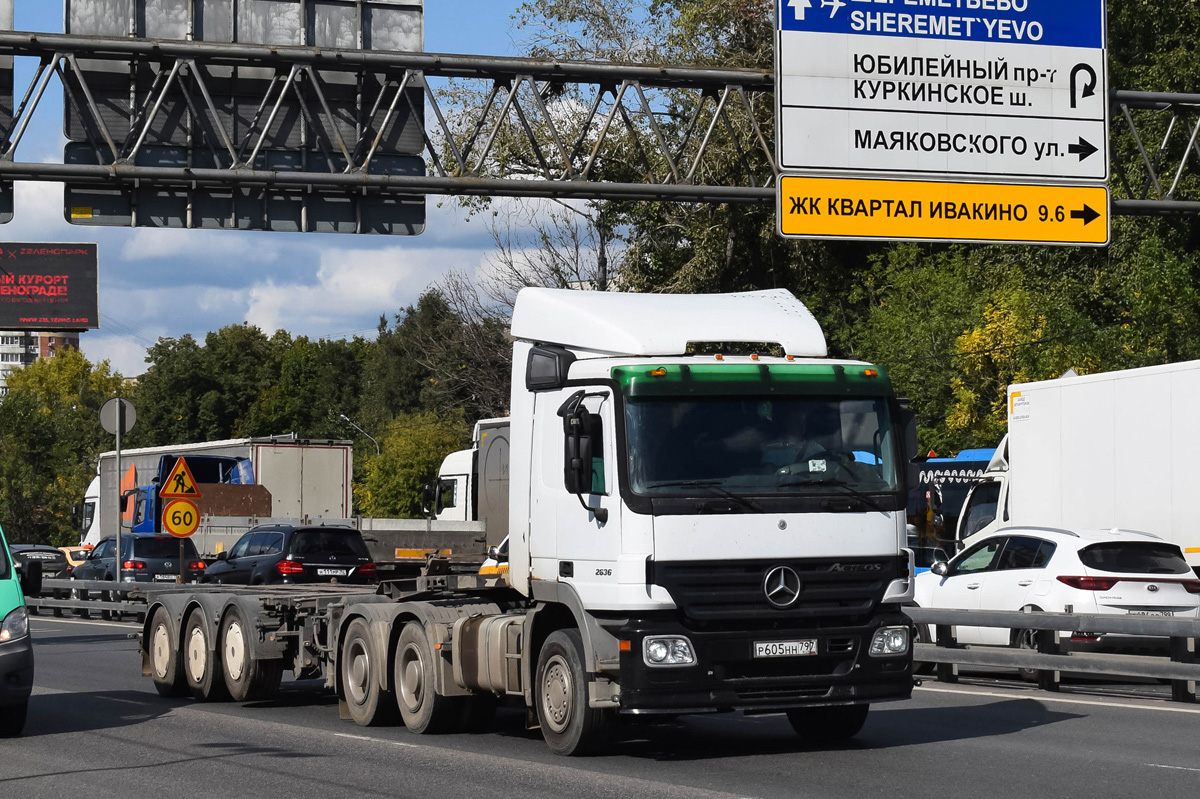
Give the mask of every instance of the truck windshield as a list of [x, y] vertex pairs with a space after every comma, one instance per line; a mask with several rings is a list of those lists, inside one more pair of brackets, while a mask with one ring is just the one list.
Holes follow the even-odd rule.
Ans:
[[626, 405], [629, 470], [632, 491], [645, 495], [695, 495], [689, 488], [702, 487], [739, 494], [775, 496], [824, 493], [881, 493], [898, 491], [896, 447], [886, 398], [830, 398], [806, 396], [740, 397], [685, 398], [669, 397], [630, 398]]
[[8, 579], [10, 566], [7, 554], [7, 548], [4, 541], [2, 529], [0, 531], [0, 580]]

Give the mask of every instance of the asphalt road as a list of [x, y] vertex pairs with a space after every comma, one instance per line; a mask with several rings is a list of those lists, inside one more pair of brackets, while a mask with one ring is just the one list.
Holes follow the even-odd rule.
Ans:
[[369, 797], [518, 797], [522, 799], [604, 797], [890, 797], [1086, 797], [1194, 796], [1200, 788], [1200, 709], [1144, 696], [1047, 694], [1011, 683], [979, 681], [951, 686], [926, 683], [909, 702], [875, 707], [858, 740], [836, 748], [802, 748], [782, 717], [692, 717], [670, 725], [624, 728], [610, 755], [571, 760], [549, 754], [537, 732], [524, 731], [521, 712], [501, 711], [487, 734], [417, 737], [401, 727], [367, 729], [339, 719], [335, 698], [321, 694], [312, 683], [285, 683], [281, 700], [256, 705], [210, 704], [161, 699], [140, 672], [140, 660], [127, 625], [34, 618], [37, 682], [25, 737], [0, 742], [0, 798], [250, 797], [254, 799]]

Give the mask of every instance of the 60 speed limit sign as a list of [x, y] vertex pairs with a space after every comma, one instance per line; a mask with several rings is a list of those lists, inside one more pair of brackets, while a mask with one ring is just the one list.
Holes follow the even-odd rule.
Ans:
[[198, 527], [199, 521], [199, 512], [197, 506], [191, 500], [174, 500], [167, 504], [163, 512], [163, 525], [167, 532], [178, 538], [187, 538], [194, 534]]

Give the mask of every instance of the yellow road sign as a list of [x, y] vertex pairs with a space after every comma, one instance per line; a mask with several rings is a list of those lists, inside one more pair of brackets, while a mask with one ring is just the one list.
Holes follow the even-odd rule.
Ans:
[[1015, 243], [1107, 245], [1110, 231], [1108, 189], [1103, 186], [1033, 185], [784, 176], [779, 180], [778, 231], [786, 237]]
[[199, 512], [197, 506], [189, 500], [180, 499], [169, 502], [163, 510], [163, 526], [166, 531], [177, 538], [186, 538], [194, 534], [198, 527], [199, 521]]
[[179, 457], [169, 477], [160, 490], [160, 498], [186, 498], [195, 499], [200, 498], [201, 494], [195, 479], [190, 470], [184, 458]]

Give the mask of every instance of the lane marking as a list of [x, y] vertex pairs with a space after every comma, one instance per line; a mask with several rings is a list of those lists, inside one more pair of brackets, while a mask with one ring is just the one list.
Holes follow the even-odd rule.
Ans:
[[918, 691], [975, 696], [984, 696], [1008, 699], [1023, 698], [1039, 701], [1066, 704], [1107, 707], [1132, 710], [1142, 710], [1200, 715], [1200, 709], [1177, 707], [1167, 705], [1161, 706], [1071, 698], [1049, 695], [1043, 692], [1034, 694], [1004, 693], [996, 691], [966, 690], [922, 686], [913, 690]]
[[344, 733], [333, 733], [334, 737], [344, 738], [362, 741], [382, 744], [410, 748], [427, 748], [420, 745], [371, 737]]
[[148, 703], [147, 702], [115, 697], [100, 694], [96, 697], [105, 701], [108, 701], [136, 705], [140, 707]]
[[1200, 772], [1200, 768], [1185, 767], [1172, 765], [1148, 763], [1146, 766], [1150, 767], [1191, 772]]

